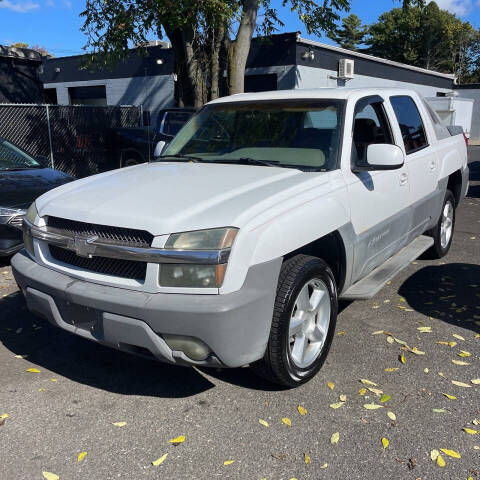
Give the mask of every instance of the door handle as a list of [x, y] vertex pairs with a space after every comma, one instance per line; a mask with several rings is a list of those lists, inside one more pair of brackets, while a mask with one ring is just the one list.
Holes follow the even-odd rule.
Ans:
[[434, 171], [436, 168], [436, 163], [433, 159], [429, 164], [430, 171]]
[[404, 172], [400, 176], [400, 185], [402, 186], [407, 184], [408, 182], [408, 174]]

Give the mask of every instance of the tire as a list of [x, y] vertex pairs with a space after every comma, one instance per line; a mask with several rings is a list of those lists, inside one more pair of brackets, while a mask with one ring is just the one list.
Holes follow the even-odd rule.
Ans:
[[[315, 257], [303, 255], [297, 255], [284, 262], [280, 272], [270, 334], [264, 358], [250, 365], [253, 371], [269, 381], [289, 388], [298, 386], [308, 381], [319, 371], [327, 356], [334, 335], [338, 306], [336, 285], [333, 273], [324, 261]], [[312, 302], [319, 302], [320, 311], [311, 310]], [[305, 311], [298, 305], [308, 305]], [[304, 297], [305, 289], [309, 297]], [[297, 334], [291, 335], [296, 330]], [[306, 349], [301, 348], [306, 344]], [[304, 351], [304, 355], [298, 353]]]
[[[455, 222], [455, 211], [456, 203], [453, 193], [449, 190], [447, 190], [439, 219], [436, 226], [426, 233], [434, 239], [434, 243], [430, 249], [426, 251], [424, 257], [430, 259], [439, 259], [445, 256], [450, 249], [453, 237]], [[446, 233], [445, 227], [449, 229], [449, 233]]]

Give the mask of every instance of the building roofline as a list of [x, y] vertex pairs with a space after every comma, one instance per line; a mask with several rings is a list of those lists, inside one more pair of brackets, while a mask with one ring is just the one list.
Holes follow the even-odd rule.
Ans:
[[0, 57], [13, 58], [20, 60], [29, 60], [39, 62], [43, 61], [42, 60], [41, 54], [32, 49], [26, 48], [8, 46], [0, 45]]
[[447, 74], [406, 64], [359, 52], [323, 43], [302, 38], [298, 38], [297, 43], [313, 46], [330, 50], [347, 55], [354, 56], [368, 60], [389, 65], [422, 73], [449, 79], [455, 81], [457, 77], [453, 74]]

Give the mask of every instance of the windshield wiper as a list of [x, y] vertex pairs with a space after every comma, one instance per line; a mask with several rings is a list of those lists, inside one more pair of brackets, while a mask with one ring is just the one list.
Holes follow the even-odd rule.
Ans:
[[235, 159], [223, 159], [215, 160], [216, 163], [242, 163], [250, 165], [272, 166], [276, 166], [280, 164], [280, 162], [279, 161], [275, 161], [255, 159], [250, 157], [241, 157], [243, 158]]
[[202, 158], [188, 155], [180, 154], [177, 154], [173, 155], [166, 155], [158, 157], [160, 159], [170, 158], [175, 159], [180, 159], [184, 161], [193, 162], [195, 163], [203, 160]]

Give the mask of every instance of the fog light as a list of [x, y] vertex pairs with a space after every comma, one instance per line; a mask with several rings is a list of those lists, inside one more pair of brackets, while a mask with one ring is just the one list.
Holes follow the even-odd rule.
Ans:
[[206, 359], [211, 352], [208, 346], [200, 340], [196, 338], [187, 336], [171, 335], [162, 335], [167, 344], [172, 350], [177, 351], [181, 351], [188, 357], [193, 360], [197, 361], [201, 361]]

